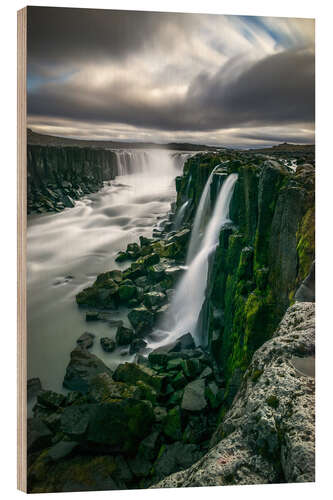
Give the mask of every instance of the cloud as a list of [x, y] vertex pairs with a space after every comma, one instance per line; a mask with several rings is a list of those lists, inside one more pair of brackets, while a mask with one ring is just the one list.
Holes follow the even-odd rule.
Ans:
[[[314, 24], [312, 20], [178, 14], [29, 7], [28, 52], [29, 87], [28, 102], [29, 123], [40, 128], [56, 121], [68, 135], [69, 123], [81, 124], [87, 138], [96, 136], [96, 130], [108, 131], [110, 140], [119, 134], [119, 127], [134, 138], [152, 134], [159, 136], [189, 137], [198, 140], [198, 135], [213, 133], [215, 138], [228, 137], [233, 133], [235, 139], [253, 141], [246, 131], [256, 128], [292, 127], [291, 137], [302, 139], [301, 127], [312, 131], [314, 122]], [[243, 129], [244, 134], [232, 131], [239, 128]]]

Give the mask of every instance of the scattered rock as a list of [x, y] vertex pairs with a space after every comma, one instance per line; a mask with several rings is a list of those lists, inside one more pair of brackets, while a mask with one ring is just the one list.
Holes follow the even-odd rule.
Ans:
[[118, 345], [122, 346], [129, 345], [133, 341], [134, 333], [132, 329], [127, 328], [123, 326], [119, 326], [117, 330], [116, 335], [116, 341]]
[[202, 410], [207, 407], [207, 402], [205, 396], [205, 379], [198, 379], [186, 385], [181, 405], [181, 409], [193, 412], [197, 412]]
[[84, 332], [77, 340], [77, 343], [81, 348], [86, 349], [87, 349], [93, 346], [93, 344], [95, 336], [93, 333], [88, 332]]
[[89, 388], [89, 384], [92, 378], [101, 373], [108, 373], [111, 377], [112, 372], [99, 358], [88, 351], [77, 348], [71, 352], [71, 359], [69, 364], [67, 367], [63, 385], [68, 389], [85, 393]]
[[108, 337], [102, 337], [100, 340], [100, 342], [101, 346], [104, 351], [109, 353], [114, 351], [116, 347], [116, 344], [114, 340]]

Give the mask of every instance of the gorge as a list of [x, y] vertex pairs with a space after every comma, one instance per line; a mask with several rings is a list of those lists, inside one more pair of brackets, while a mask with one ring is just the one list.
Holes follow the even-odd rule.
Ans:
[[29, 491], [34, 492], [286, 482], [314, 480], [314, 378], [298, 370], [298, 359], [314, 359], [314, 160], [308, 153], [286, 158], [252, 151], [220, 150], [214, 152], [164, 151], [112, 151], [87, 148], [31, 145], [28, 152], [28, 259], [29, 269], [28, 326], [31, 378], [38, 388], [31, 400], [34, 405], [28, 424]]

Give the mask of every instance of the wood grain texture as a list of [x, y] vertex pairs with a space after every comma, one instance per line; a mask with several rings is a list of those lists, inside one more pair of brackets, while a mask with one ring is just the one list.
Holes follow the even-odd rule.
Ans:
[[26, 122], [27, 98], [26, 90], [27, 60], [26, 50], [27, 46], [26, 38], [27, 28], [27, 7], [18, 11], [17, 18], [17, 204], [17, 227], [18, 233], [17, 244], [17, 275], [18, 279], [17, 288], [17, 382], [18, 386], [17, 391], [18, 396], [17, 403], [17, 488], [23, 491], [27, 492], [27, 332], [26, 309], [26, 258], [27, 196], [27, 167], [27, 126]]

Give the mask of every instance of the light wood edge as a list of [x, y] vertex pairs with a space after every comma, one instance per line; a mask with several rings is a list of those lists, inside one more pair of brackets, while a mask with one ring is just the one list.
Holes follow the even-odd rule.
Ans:
[[27, 70], [27, 7], [17, 11], [17, 488], [27, 493], [27, 345], [26, 286], [26, 238], [27, 216], [27, 103], [26, 85]]

